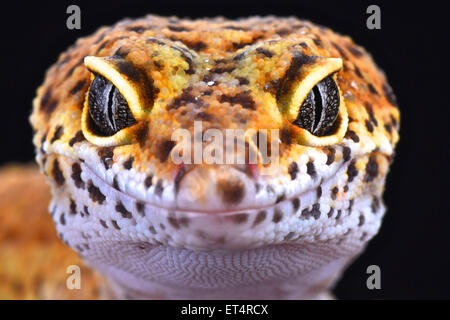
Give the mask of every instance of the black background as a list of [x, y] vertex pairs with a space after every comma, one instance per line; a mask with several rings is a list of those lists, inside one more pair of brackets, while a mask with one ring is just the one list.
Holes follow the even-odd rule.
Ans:
[[[45, 71], [69, 45], [79, 37], [89, 35], [102, 25], [109, 25], [125, 17], [140, 17], [148, 13], [196, 17], [223, 15], [231, 18], [252, 15], [292, 15], [325, 25], [351, 37], [370, 52], [380, 67], [385, 70], [398, 100], [402, 114], [400, 140], [395, 161], [388, 177], [384, 199], [388, 208], [380, 233], [369, 245], [364, 254], [350, 266], [335, 289], [336, 297], [346, 299], [374, 298], [378, 299], [433, 298], [450, 298], [450, 190], [448, 169], [450, 161], [449, 124], [449, 97], [448, 50], [448, 20], [445, 9], [437, 2], [427, 1], [420, 4], [415, 2], [347, 1], [286, 1], [274, 0], [270, 2], [213, 0], [203, 2], [164, 0], [140, 1], [68, 1], [29, 3], [17, 1], [2, 7], [1, 24], [2, 61], [1, 66], [2, 91], [1, 96], [0, 163], [32, 161], [34, 155], [28, 118], [36, 88], [41, 84]], [[66, 25], [66, 7], [71, 4], [79, 4], [82, 13], [81, 30], [67, 30]], [[375, 3], [381, 7], [382, 30], [370, 30], [366, 28], [366, 7]], [[374, 263], [381, 267], [381, 290], [368, 290], [366, 286], [366, 267]]]

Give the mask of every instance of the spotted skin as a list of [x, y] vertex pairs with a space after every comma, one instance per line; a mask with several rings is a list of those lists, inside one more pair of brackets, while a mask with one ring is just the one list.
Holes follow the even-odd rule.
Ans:
[[[378, 231], [385, 209], [382, 198], [385, 179], [398, 141], [399, 115], [394, 95], [384, 75], [365, 50], [332, 30], [293, 18], [257, 17], [237, 20], [215, 19], [189, 20], [151, 16], [140, 19], [124, 20], [110, 27], [103, 27], [91, 36], [79, 40], [63, 54], [48, 71], [43, 84], [38, 90], [31, 119], [38, 162], [52, 189], [53, 198], [50, 208], [60, 238], [77, 252], [87, 263], [107, 276], [114, 285], [118, 297], [129, 298], [320, 298], [333, 284], [346, 266]], [[177, 165], [170, 160], [177, 143], [170, 138], [176, 128], [194, 132], [194, 121], [201, 120], [204, 129], [278, 129], [280, 133], [279, 148], [279, 165], [268, 175], [258, 174], [264, 165]], [[335, 76], [347, 114], [339, 118], [337, 126], [345, 131], [319, 143], [286, 119], [285, 102], [294, 85], [307, 83], [308, 76], [331, 61], [343, 61]], [[137, 120], [135, 125], [121, 130], [119, 135], [107, 139], [95, 137], [88, 124], [83, 126], [83, 109], [88, 107], [85, 101], [93, 77], [89, 63], [106, 64], [105, 70], [113, 70], [124, 82], [123, 92], [129, 97], [130, 109]], [[104, 58], [90, 61], [84, 57]]]

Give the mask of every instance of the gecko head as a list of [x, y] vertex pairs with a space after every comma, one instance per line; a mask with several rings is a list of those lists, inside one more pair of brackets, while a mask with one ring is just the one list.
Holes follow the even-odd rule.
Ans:
[[[252, 20], [241, 20], [242, 27], [231, 29], [218, 20], [206, 28], [201, 23], [185, 20], [183, 27], [170, 28], [166, 19], [146, 27], [146, 20], [116, 25], [80, 42], [65, 54], [49, 72], [35, 100], [31, 121], [36, 133], [34, 140], [38, 161], [52, 186], [53, 197], [51, 211], [61, 237], [81, 254], [96, 259], [91, 252], [94, 244], [117, 242], [193, 249], [256, 248], [271, 245], [323, 242], [340, 244], [344, 239], [361, 246], [377, 232], [384, 209], [381, 197], [385, 179], [397, 140], [399, 115], [392, 92], [384, 77], [367, 54], [350, 40], [327, 29], [289, 19], [279, 19], [277, 23], [286, 27], [285, 31], [272, 32], [270, 19], [257, 20], [259, 28], [251, 29]], [[270, 26], [264, 33], [260, 28]]]

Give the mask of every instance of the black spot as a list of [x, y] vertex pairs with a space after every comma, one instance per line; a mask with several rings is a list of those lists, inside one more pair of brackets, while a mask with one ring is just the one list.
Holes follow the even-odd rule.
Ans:
[[214, 117], [210, 114], [206, 112], [200, 112], [196, 114], [195, 117], [196, 120], [206, 121], [210, 121], [214, 119]]
[[354, 199], [350, 199], [349, 202], [349, 208], [348, 206], [349, 213], [348, 213], [350, 216], [354, 203]]
[[105, 167], [105, 169], [110, 169], [112, 165], [113, 161], [114, 151], [113, 153], [114, 147], [103, 147], [105, 148], [101, 148], [98, 150], [98, 154]]
[[136, 210], [142, 215], [140, 216], [145, 216], [145, 207], [144, 203], [137, 201], [136, 204]]
[[60, 217], [60, 222], [63, 226], [64, 225], [66, 224], [65, 214], [63, 212]]
[[277, 208], [275, 208], [275, 209], [272, 221], [275, 223], [277, 223], [281, 221], [283, 217], [283, 215], [281, 211]]
[[358, 175], [358, 171], [355, 165], [355, 160], [352, 160], [348, 166], [347, 171], [348, 178], [348, 182], [352, 182], [354, 178]]
[[371, 205], [371, 209], [373, 213], [379, 212], [378, 211], [380, 207], [380, 199], [379, 201], [378, 197], [373, 197], [373, 199]]
[[58, 126], [57, 126], [54, 133], [52, 139], [51, 137], [50, 143], [54, 143], [56, 140], [60, 139], [63, 134], [64, 130], [64, 128], [60, 125]]
[[249, 84], [249, 80], [243, 77], [237, 77], [237, 81], [238, 80], [240, 85], [245, 85]]
[[364, 105], [367, 112], [369, 116], [369, 118], [372, 123], [375, 127], [378, 126], [378, 122], [376, 118], [375, 117], [373, 110], [373, 106], [369, 103], [367, 103]]
[[338, 210], [337, 214], [335, 218], [337, 220], [341, 217], [342, 213], [342, 210]]
[[92, 180], [89, 180], [88, 183], [88, 189], [89, 195], [92, 201], [97, 202], [101, 204], [105, 201], [106, 197], [102, 194], [99, 188], [93, 184]]
[[316, 194], [317, 198], [320, 198], [322, 194], [322, 188], [319, 186], [316, 191]]
[[392, 134], [392, 126], [389, 124], [385, 124], [385, 126], [384, 126], [386, 130], [389, 134]]
[[166, 109], [169, 110], [173, 109], [177, 109], [189, 103], [197, 103], [197, 99], [196, 98], [192, 93], [192, 89], [193, 88], [189, 87], [185, 89], [184, 88], [183, 92], [170, 103], [166, 106]]
[[224, 103], [224, 102], [228, 102], [232, 105], [236, 104], [240, 104], [244, 109], [248, 109], [255, 110], [256, 108], [255, 102], [251, 96], [249, 91], [245, 91], [232, 96], [226, 94], [222, 94], [219, 98], [219, 102]]
[[359, 136], [353, 131], [352, 130], [348, 130], [345, 136], [346, 138], [350, 138], [351, 139], [356, 143], [358, 143], [360, 140]]
[[118, 176], [114, 176], [113, 181], [113, 185], [112, 183], [113, 188], [119, 191], [120, 191], [120, 188], [118, 184], [117, 177]]
[[128, 170], [130, 170], [132, 167], [132, 165], [134, 161], [134, 157], [131, 156], [130, 158], [123, 163], [123, 167]]
[[293, 31], [287, 28], [281, 28], [277, 30], [276, 29], [276, 34], [281, 35], [279, 36], [284, 36], [289, 34], [293, 32]]
[[348, 147], [343, 147], [343, 158], [344, 162], [346, 162], [350, 160], [351, 158], [351, 149]]
[[363, 52], [355, 46], [351, 45], [348, 45], [347, 48], [355, 57], [361, 57], [363, 54]]
[[330, 209], [327, 215], [329, 219], [330, 218], [331, 218], [334, 212], [334, 208], [330, 207]]
[[398, 124], [397, 120], [396, 119], [393, 115], [389, 116], [391, 117], [391, 121], [394, 127], [397, 128]]
[[339, 53], [345, 60], [348, 60], [348, 57], [344, 50], [337, 44], [333, 42], [332, 41], [332, 45]]
[[375, 156], [371, 156], [366, 166], [366, 173], [364, 179], [365, 182], [370, 182], [374, 180], [378, 175], [379, 171], [379, 167]]
[[296, 162], [292, 162], [289, 166], [288, 168], [288, 172], [291, 177], [291, 180], [295, 180], [297, 176], [298, 170], [299, 172], [298, 164]]
[[116, 220], [111, 220], [111, 222], [115, 229], [116, 228], [118, 230], [120, 230], [121, 229]]
[[198, 42], [190, 42], [186, 44], [189, 48], [193, 50], [198, 52], [203, 50], [204, 49], [208, 47], [208, 46], [205, 42], [201, 41], [196, 41]]
[[116, 51], [113, 55], [113, 57], [118, 58], [126, 58], [127, 54], [128, 55], [130, 51], [130, 49], [126, 49], [122, 47], [119, 47], [118, 51], [117, 49]]
[[280, 136], [280, 140], [287, 145], [293, 144], [292, 143], [293, 132], [288, 128], [285, 127], [281, 129]]
[[302, 73], [298, 71], [302, 68], [302, 66], [310, 64], [314, 62], [317, 58], [313, 56], [309, 56], [304, 54], [300, 52], [296, 52], [298, 53], [293, 54], [291, 64], [284, 76], [280, 79], [278, 87], [276, 89], [276, 97], [278, 101], [281, 96], [288, 92], [292, 84], [294, 79], [298, 78]]
[[335, 186], [331, 191], [331, 197], [334, 201], [337, 197], [337, 194], [339, 190], [338, 187]]
[[259, 46], [256, 50], [256, 52], [257, 52], [269, 58], [271, 58], [274, 54], [270, 50], [260, 47]]
[[364, 215], [360, 215], [359, 218], [358, 228], [359, 227], [360, 227], [365, 223], [365, 219]]
[[172, 216], [169, 216], [168, 219], [167, 219], [169, 223], [173, 228], [178, 229], [180, 228], [180, 226], [176, 218]]
[[301, 215], [306, 218], [308, 218], [312, 216], [316, 220], [320, 218], [321, 213], [320, 208], [320, 204], [314, 204], [311, 210], [306, 209], [302, 210], [302, 211]]
[[90, 214], [87, 206], [84, 206], [83, 210], [85, 214], [89, 216]]
[[108, 227], [105, 221], [101, 219], [99, 219], [100, 222], [103, 227], [107, 229]]
[[248, 52], [244, 51], [238, 54], [233, 57], [233, 61], [238, 61], [243, 59], [247, 54], [247, 53]]
[[239, 213], [237, 214], [231, 215], [230, 217], [233, 222], [237, 224], [245, 223], [248, 219], [248, 214], [246, 213]]
[[69, 142], [69, 146], [71, 146], [71, 147], [76, 143], [81, 142], [85, 140], [85, 138], [82, 131], [80, 130], [81, 131], [77, 131], [77, 133], [71, 139]]
[[148, 175], [144, 181], [144, 185], [147, 187], [145, 188], [148, 188], [152, 186], [153, 175], [149, 175], [149, 177]]
[[64, 184], [65, 180], [64, 176], [60, 168], [59, 163], [57, 159], [55, 159], [53, 163], [52, 172], [53, 177], [58, 186], [60, 186]]
[[364, 79], [364, 78], [359, 68], [355, 65], [354, 66], [354, 70], [356, 74], [359, 78]]
[[126, 209], [122, 202], [120, 200], [116, 203], [115, 210], [121, 214], [123, 218], [131, 219], [132, 217], [132, 213], [127, 210]]
[[311, 214], [316, 220], [320, 218], [321, 213], [320, 208], [320, 204], [314, 204], [311, 211]]
[[249, 45], [253, 44], [254, 42], [254, 40], [250, 41], [244, 42], [234, 42], [232, 43], [234, 50], [237, 50]]
[[395, 95], [392, 90], [392, 89], [387, 83], [383, 84], [383, 91], [387, 100], [393, 105], [396, 106], [397, 104], [396, 96]]
[[343, 189], [344, 192], [347, 193], [349, 189], [348, 185], [345, 185]]
[[145, 146], [145, 144], [148, 134], [148, 127], [146, 123], [142, 125], [141, 125], [140, 129], [136, 132], [136, 136], [137, 140], [138, 141], [141, 148]]
[[360, 238], [360, 241], [365, 241], [366, 240], [368, 235], [367, 232], [363, 232]]
[[133, 64], [128, 61], [124, 60], [117, 60], [116, 63], [116, 68], [117, 66], [119, 72], [124, 75], [130, 80], [135, 82], [139, 82], [142, 78], [142, 76], [140, 72], [133, 66]]
[[79, 80], [71, 90], [70, 89], [70, 94], [74, 95], [75, 94], [79, 92], [77, 91], [79, 91], [86, 86], [86, 82], [83, 80]]
[[216, 189], [221, 198], [223, 202], [232, 204], [236, 204], [240, 202], [243, 198], [245, 194], [244, 184], [240, 179], [234, 178], [236, 179], [221, 179], [217, 182]]
[[365, 120], [365, 124], [368, 131], [372, 133], [374, 130], [374, 128], [372, 124], [369, 120]]
[[307, 174], [311, 176], [313, 178], [315, 177], [317, 173], [316, 172], [315, 166], [313, 162], [311, 161], [310, 160], [307, 164]]
[[253, 226], [255, 226], [262, 222], [264, 220], [265, 220], [267, 214], [266, 211], [262, 210], [263, 211], [259, 211], [254, 221]]
[[313, 41], [318, 47], [322, 48], [323, 46], [323, 44], [321, 40], [319, 39], [313, 39]]
[[334, 148], [330, 147], [328, 148], [327, 149], [327, 160], [326, 164], [329, 165], [331, 165], [335, 160], [335, 156], [336, 150]]
[[74, 182], [76, 187], [79, 188], [84, 189], [85, 187], [85, 185], [81, 178], [81, 171], [82, 173], [81, 167], [79, 163], [74, 163], [72, 166], [72, 171], [71, 178], [72, 178]]
[[300, 199], [298, 198], [296, 198], [292, 200], [292, 203], [294, 212], [295, 212], [299, 209], [300, 205]]
[[277, 197], [275, 204], [276, 203], [278, 203], [284, 200], [285, 200], [285, 195], [284, 193], [280, 195]]
[[156, 184], [154, 192], [157, 196], [161, 197], [162, 193], [164, 189], [162, 183], [163, 185], [163, 181], [162, 180], [158, 180], [157, 184]]
[[218, 73], [216, 74], [228, 73], [232, 72], [237, 67], [233, 66], [225, 66], [221, 67], [215, 67], [209, 71], [212, 73]]
[[74, 200], [70, 198], [70, 213], [74, 215], [77, 213], [77, 208], [76, 204]]
[[170, 140], [165, 140], [163, 141], [158, 143], [158, 149], [156, 153], [156, 157], [161, 161], [159, 162], [165, 162], [169, 156], [173, 148], [176, 144], [174, 141]]
[[40, 101], [40, 105], [39, 109], [44, 112], [48, 115], [49, 115], [56, 109], [57, 105], [57, 100], [53, 99], [52, 96], [51, 88], [48, 88], [44, 95], [42, 97]]
[[157, 233], [154, 227], [150, 225], [148, 228], [151, 233], [153, 234], [157, 234]]

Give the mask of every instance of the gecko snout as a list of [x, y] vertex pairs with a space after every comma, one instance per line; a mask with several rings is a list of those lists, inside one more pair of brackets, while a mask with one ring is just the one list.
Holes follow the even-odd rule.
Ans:
[[256, 169], [251, 164], [237, 165], [186, 165], [182, 164], [177, 169], [177, 173], [175, 180], [177, 191], [177, 204], [179, 208], [191, 209], [202, 212], [207, 208], [207, 212], [220, 212], [241, 207], [244, 203], [248, 203], [254, 196], [256, 192], [255, 181]]

